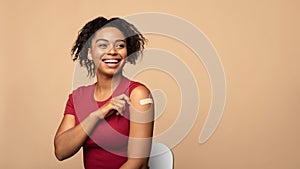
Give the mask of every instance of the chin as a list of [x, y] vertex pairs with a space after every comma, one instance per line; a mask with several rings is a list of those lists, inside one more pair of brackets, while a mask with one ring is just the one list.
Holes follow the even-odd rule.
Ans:
[[117, 76], [122, 75], [122, 70], [124, 69], [116, 69], [118, 70], [104, 71], [99, 70], [98, 73], [106, 76], [109, 77]]

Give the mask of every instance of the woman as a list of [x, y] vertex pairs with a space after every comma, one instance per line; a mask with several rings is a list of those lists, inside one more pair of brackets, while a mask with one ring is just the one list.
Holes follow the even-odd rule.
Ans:
[[129, 80], [122, 75], [123, 66], [128, 62], [134, 64], [137, 58], [141, 55], [144, 48], [145, 39], [137, 29], [133, 25], [122, 19], [118, 18], [107, 19], [103, 17], [98, 17], [85, 25], [81, 30], [71, 52], [74, 57], [73, 60], [79, 60], [79, 63], [87, 68], [89, 77], [96, 76], [97, 80], [95, 84], [80, 87], [73, 91], [69, 96], [62, 121], [57, 131], [54, 142], [55, 146], [55, 154], [58, 160], [63, 160], [73, 156], [82, 146], [84, 155], [84, 165], [86, 169], [144, 169], [148, 168], [148, 159], [151, 147], [153, 128], [153, 104], [150, 91], [143, 84]]

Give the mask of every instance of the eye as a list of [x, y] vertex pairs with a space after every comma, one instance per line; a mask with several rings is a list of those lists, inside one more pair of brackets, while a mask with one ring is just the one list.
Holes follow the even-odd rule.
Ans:
[[118, 43], [114, 46], [118, 49], [122, 49], [126, 47], [125, 43]]
[[107, 48], [108, 45], [106, 44], [100, 44], [98, 45], [100, 48], [104, 48], [103, 49]]

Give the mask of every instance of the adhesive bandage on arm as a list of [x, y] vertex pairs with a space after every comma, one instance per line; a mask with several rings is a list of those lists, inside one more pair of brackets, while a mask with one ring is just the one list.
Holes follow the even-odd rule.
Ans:
[[139, 101], [140, 105], [152, 104], [153, 102], [152, 98], [145, 98], [147, 99], [143, 99]]
[[[148, 98], [147, 98], [139, 100], [139, 104], [142, 105], [138, 108], [140, 109], [136, 109], [133, 105], [129, 106], [130, 117], [130, 121], [140, 123], [146, 123], [153, 122], [154, 118], [154, 100], [150, 97]], [[146, 107], [141, 107], [141, 106], [145, 106]]]

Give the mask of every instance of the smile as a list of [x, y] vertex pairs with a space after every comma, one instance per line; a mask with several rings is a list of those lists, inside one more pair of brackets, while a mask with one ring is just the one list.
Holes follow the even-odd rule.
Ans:
[[103, 62], [107, 64], [117, 64], [123, 59], [102, 59]]

